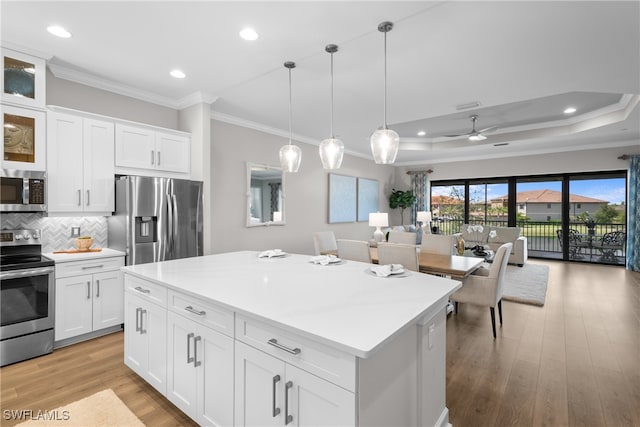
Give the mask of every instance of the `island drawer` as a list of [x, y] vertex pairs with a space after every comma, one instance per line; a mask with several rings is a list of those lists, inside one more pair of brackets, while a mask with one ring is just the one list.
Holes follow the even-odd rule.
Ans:
[[105, 258], [101, 258], [93, 260], [87, 260], [56, 263], [55, 269], [56, 273], [56, 278], [60, 278], [76, 276], [80, 275], [97, 273], [119, 269], [120, 267], [124, 266], [124, 257], [120, 256], [119, 257]]
[[168, 290], [168, 306], [170, 310], [210, 328], [233, 338], [234, 336], [234, 313], [228, 310], [210, 303], [205, 302], [198, 298], [171, 290]]
[[247, 317], [236, 315], [236, 339], [265, 352], [288, 363], [327, 380], [350, 391], [355, 392], [356, 386], [356, 357], [298, 335]]
[[137, 295], [143, 299], [153, 302], [161, 306], [166, 308], [167, 304], [167, 289], [161, 285], [132, 276], [128, 274], [125, 274], [125, 291]]

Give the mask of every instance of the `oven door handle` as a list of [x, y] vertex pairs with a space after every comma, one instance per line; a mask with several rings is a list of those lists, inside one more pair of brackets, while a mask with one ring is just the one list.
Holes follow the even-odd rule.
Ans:
[[20, 270], [8, 271], [0, 273], [0, 279], [9, 279], [34, 276], [49, 274], [54, 272], [54, 267], [43, 267], [41, 268], [30, 269]]

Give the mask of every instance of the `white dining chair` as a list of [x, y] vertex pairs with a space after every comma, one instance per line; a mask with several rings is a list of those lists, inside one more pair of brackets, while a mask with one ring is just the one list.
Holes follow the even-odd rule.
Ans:
[[505, 243], [499, 247], [496, 253], [492, 264], [490, 268], [486, 268], [482, 267], [462, 281], [462, 288], [451, 295], [450, 300], [454, 302], [456, 315], [458, 311], [458, 303], [467, 303], [489, 307], [491, 317], [493, 334], [494, 340], [496, 337], [495, 314], [495, 308], [497, 304], [499, 315], [500, 324], [502, 327], [502, 308], [501, 303], [503, 292], [503, 282], [509, 257], [513, 243]]
[[419, 266], [416, 245], [383, 242], [377, 244], [378, 260], [378, 264], [382, 265], [393, 264], [402, 264], [405, 269], [417, 271]]
[[387, 239], [388, 243], [411, 244], [416, 246], [417, 237], [417, 233], [413, 232], [389, 231]]
[[315, 232], [313, 236], [315, 255], [337, 255], [337, 245], [335, 235], [333, 231], [324, 231], [320, 232]]
[[368, 241], [351, 240], [345, 239], [337, 239], [337, 249], [339, 258], [344, 259], [368, 263], [371, 263], [371, 255]]
[[452, 255], [454, 252], [455, 242], [455, 238], [453, 235], [435, 234], [425, 234], [422, 236], [422, 240], [420, 248], [420, 252], [441, 254], [446, 255]]

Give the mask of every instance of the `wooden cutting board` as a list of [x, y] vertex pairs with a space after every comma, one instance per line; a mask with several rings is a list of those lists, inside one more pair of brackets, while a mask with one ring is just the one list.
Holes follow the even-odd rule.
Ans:
[[102, 251], [102, 248], [89, 248], [91, 249], [83, 250], [75, 249], [63, 250], [53, 251], [54, 254], [68, 253], [69, 254], [83, 253], [92, 252], [98, 252]]

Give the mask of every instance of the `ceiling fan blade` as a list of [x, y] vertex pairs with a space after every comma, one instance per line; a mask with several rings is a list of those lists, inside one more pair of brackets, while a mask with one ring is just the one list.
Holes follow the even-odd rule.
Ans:
[[462, 134], [453, 134], [445, 135], [441, 135], [441, 137], [459, 137], [471, 135], [468, 133], [464, 133]]
[[487, 128], [486, 128], [476, 131], [479, 133], [487, 132], [490, 131], [494, 130], [498, 128], [497, 126], [492, 126]]

